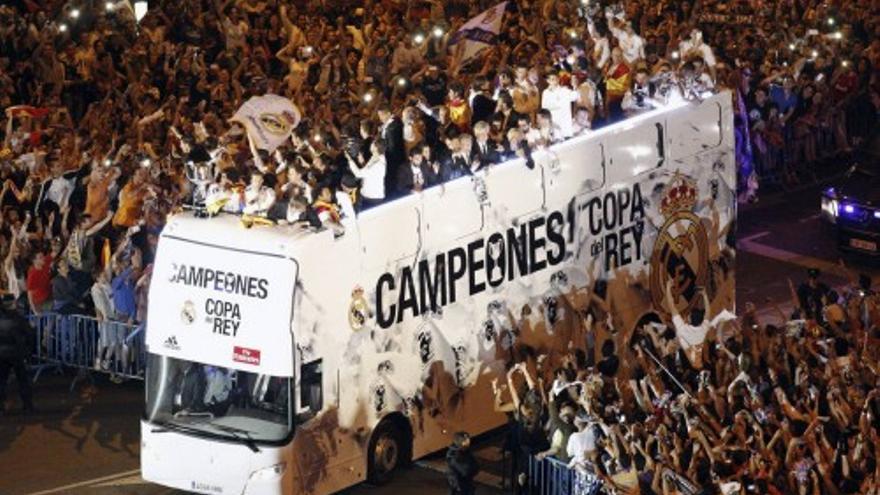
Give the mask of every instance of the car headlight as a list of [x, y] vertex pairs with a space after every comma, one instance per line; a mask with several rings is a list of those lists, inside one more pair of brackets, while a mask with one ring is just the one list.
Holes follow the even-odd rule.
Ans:
[[251, 480], [256, 481], [267, 481], [274, 480], [282, 476], [286, 468], [286, 462], [282, 462], [277, 464], [257, 470], [251, 476]]
[[837, 200], [832, 198], [824, 197], [822, 199], [822, 210], [832, 217], [832, 218], [836, 218], [838, 216], [839, 204]]

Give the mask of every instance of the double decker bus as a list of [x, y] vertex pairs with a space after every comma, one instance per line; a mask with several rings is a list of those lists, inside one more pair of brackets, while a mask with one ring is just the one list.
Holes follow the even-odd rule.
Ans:
[[734, 306], [735, 157], [731, 95], [723, 92], [698, 103], [683, 102], [640, 114], [612, 126], [534, 152], [531, 169], [519, 158], [343, 219], [344, 234], [291, 226], [256, 226], [246, 230], [232, 214], [203, 220], [185, 212], [171, 218], [160, 237], [149, 298], [145, 413], [142, 419], [142, 475], [148, 481], [203, 494], [327, 494], [367, 479], [382, 483], [402, 464], [444, 448], [457, 430], [478, 434], [502, 425], [506, 418], [493, 410], [491, 383], [515, 363], [544, 354], [551, 364], [573, 348], [585, 348], [584, 311], [596, 293], [610, 310], [609, 324], [593, 330], [593, 341], [612, 339], [625, 363], [631, 333], [641, 322], [668, 317], [663, 288], [672, 279], [677, 311], [686, 315], [700, 301], [699, 288], [706, 288], [714, 314]]

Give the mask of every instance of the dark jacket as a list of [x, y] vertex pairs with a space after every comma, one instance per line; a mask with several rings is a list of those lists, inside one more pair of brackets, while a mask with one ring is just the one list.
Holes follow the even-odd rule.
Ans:
[[448, 468], [447, 477], [452, 493], [463, 495], [470, 495], [474, 493], [474, 484], [473, 480], [479, 470], [476, 460], [470, 450], [466, 449], [460, 449], [454, 445], [448, 449], [446, 458]]
[[497, 149], [498, 144], [490, 139], [485, 143], [485, 151], [475, 138], [472, 144], [470, 157], [471, 156], [471, 161], [476, 160], [481, 163], [481, 169], [491, 165], [499, 163], [502, 161], [501, 156]]
[[29, 342], [34, 332], [31, 328], [29, 322], [18, 313], [0, 307], [0, 359], [5, 360], [14, 360], [23, 359], [28, 356]]
[[[405, 164], [399, 168], [396, 184], [396, 190], [401, 196], [413, 193], [415, 177], [410, 164]], [[423, 165], [419, 167], [421, 170], [424, 182], [423, 189], [430, 187], [429, 178], [429, 171], [427, 165]]]
[[392, 121], [386, 126], [381, 129], [381, 137], [386, 145], [385, 154], [387, 167], [386, 178], [386, 190], [389, 190], [389, 186], [393, 186], [394, 179], [398, 170], [406, 161], [406, 154], [403, 133], [403, 122], [397, 117], [393, 117]]
[[489, 122], [496, 109], [496, 103], [490, 96], [480, 93], [474, 97], [471, 103], [472, 111], [471, 125], [473, 125], [480, 121]]

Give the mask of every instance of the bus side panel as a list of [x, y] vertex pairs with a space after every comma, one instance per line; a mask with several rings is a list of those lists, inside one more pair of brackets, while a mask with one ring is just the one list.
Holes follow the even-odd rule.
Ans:
[[[548, 373], [575, 349], [584, 350], [589, 336], [597, 349], [606, 338], [613, 340], [626, 367], [634, 328], [648, 315], [669, 319], [662, 294], [671, 279], [677, 310], [685, 316], [702, 305], [699, 289], [706, 288], [714, 315], [723, 309], [733, 310], [733, 247], [729, 241], [735, 217], [735, 170], [730, 96], [726, 93], [670, 112], [646, 116], [635, 124], [597, 132], [594, 136], [561, 144], [550, 153], [536, 153], [534, 174], [508, 168], [522, 164], [504, 164], [452, 185], [450, 194], [463, 195], [471, 187], [478, 200], [450, 203], [435, 189], [381, 207], [387, 237], [395, 238], [395, 227], [420, 230], [398, 234], [407, 246], [394, 250], [399, 259], [366, 258], [356, 227], [338, 239], [313, 239], [295, 257], [322, 261], [302, 264], [294, 326], [301, 362], [323, 358], [323, 412], [299, 427], [294, 452], [302, 471], [302, 491], [323, 494], [362, 479], [366, 475], [367, 450], [372, 430], [387, 416], [400, 413], [409, 420], [414, 436], [413, 454], [416, 458], [448, 445], [454, 431], [465, 430], [475, 434], [503, 424], [504, 415], [493, 411], [491, 386], [515, 362], [526, 362], [534, 372], [538, 356], [545, 355], [544, 370]], [[493, 193], [513, 177], [542, 184], [545, 195], [542, 208], [509, 209], [493, 200]], [[597, 319], [590, 334], [585, 331], [584, 312], [591, 307]], [[438, 210], [458, 226], [434, 225]], [[611, 307], [611, 331], [597, 306]]]

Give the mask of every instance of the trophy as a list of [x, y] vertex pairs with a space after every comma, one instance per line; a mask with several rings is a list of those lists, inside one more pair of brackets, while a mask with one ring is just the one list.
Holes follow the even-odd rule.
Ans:
[[189, 158], [185, 163], [185, 173], [186, 177], [193, 186], [192, 191], [191, 207], [194, 211], [195, 216], [201, 218], [205, 218], [209, 216], [207, 209], [206, 202], [208, 195], [208, 187], [215, 182], [218, 175], [216, 164], [211, 159], [196, 161], [192, 159], [195, 153], [191, 153]]

